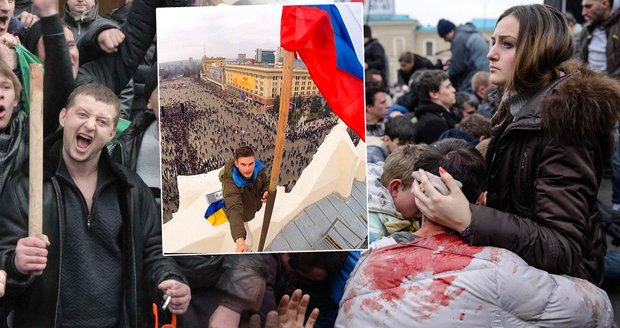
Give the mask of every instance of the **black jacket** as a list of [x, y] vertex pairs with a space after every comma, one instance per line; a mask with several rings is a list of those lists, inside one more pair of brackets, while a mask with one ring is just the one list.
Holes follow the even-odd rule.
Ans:
[[[156, 38], [154, 38], [152, 43], [133, 77], [133, 93], [134, 97], [132, 102], [131, 115], [132, 118], [145, 109], [150, 95], [145, 95], [144, 93], [146, 76], [151, 66], [156, 64]], [[128, 3], [118, 8], [111, 12], [110, 18], [122, 24], [126, 21], [132, 3]], [[190, 4], [180, 3], [179, 6], [187, 6]]]
[[488, 186], [487, 207], [472, 205], [471, 240], [472, 245], [485, 245], [506, 248], [516, 253], [531, 265], [554, 274], [566, 274], [588, 280], [596, 284], [601, 281], [603, 270], [603, 242], [600, 229], [597, 196], [605, 167], [612, 153], [614, 126], [620, 117], [620, 86], [611, 79], [581, 67], [581, 72], [570, 75], [554, 83], [527, 102], [514, 119], [508, 115], [503, 124], [497, 126], [486, 157], [490, 160]]
[[454, 127], [458, 121], [457, 115], [453, 111], [449, 111], [441, 106], [431, 102], [422, 102], [415, 111], [415, 115], [418, 119], [415, 139], [417, 143], [423, 143], [430, 144], [438, 140], [440, 135], [445, 131]]
[[[52, 134], [59, 126], [58, 118], [61, 110], [65, 105], [70, 91], [74, 84], [69, 56], [67, 52], [66, 42], [60, 21], [57, 16], [41, 18], [42, 33], [48, 54], [45, 60], [46, 73], [44, 75], [44, 109], [43, 113], [44, 125], [44, 136]], [[28, 137], [28, 116], [19, 104], [14, 110], [11, 120], [5, 129], [0, 132], [0, 194], [10, 178], [16, 175], [27, 162], [29, 148]]]
[[[44, 171], [44, 204], [43, 233], [48, 236], [50, 242], [47, 267], [41, 276], [24, 277], [16, 269], [14, 262], [16, 242], [27, 235], [28, 201], [28, 176], [20, 175], [11, 181], [1, 199], [3, 206], [0, 216], [0, 265], [7, 271], [8, 277], [6, 299], [14, 304], [15, 327], [56, 327], [59, 314], [60, 271], [63, 252], [63, 231], [69, 227], [64, 227], [65, 217], [65, 210], [59, 184], [55, 174], [60, 159], [63, 133], [59, 132], [47, 139], [45, 145], [50, 151], [46, 152]], [[123, 275], [124, 293], [124, 311], [121, 315], [122, 327], [152, 327], [151, 304], [154, 300], [148, 296], [162, 280], [171, 279], [185, 282], [185, 279], [172, 258], [163, 257], [161, 247], [161, 224], [159, 212], [148, 188], [136, 174], [119, 165], [113, 164], [104, 150], [100, 163], [107, 161], [119, 182], [119, 204], [121, 209], [123, 222], [121, 238], [124, 266]], [[107, 301], [93, 299], [93, 306], [97, 306], [97, 302]]]
[[155, 35], [155, 9], [163, 0], [136, 0], [133, 3], [126, 22], [121, 25], [121, 30], [125, 35], [125, 41], [120, 44], [118, 48], [118, 52], [111, 54], [103, 54], [93, 61], [86, 63], [80, 67], [76, 81], [76, 86], [94, 82], [102, 84], [113, 90], [118, 95], [132, 78], [145, 55]]
[[28, 139], [28, 115], [21, 109], [15, 107], [11, 120], [5, 129], [0, 134], [0, 193], [2, 192], [10, 178], [17, 174], [27, 162], [29, 146]]
[[114, 162], [121, 164], [125, 166], [134, 172], [136, 171], [137, 160], [143, 137], [146, 130], [152, 122], [156, 121], [155, 114], [150, 110], [144, 110], [137, 115], [129, 126], [111, 147], [110, 152], [112, 158]]
[[384, 49], [377, 39], [371, 39], [366, 43], [364, 45], [364, 62], [368, 65], [367, 69], [376, 69], [380, 71], [384, 82], [387, 86], [388, 82], [387, 77], [388, 64], [386, 54]]

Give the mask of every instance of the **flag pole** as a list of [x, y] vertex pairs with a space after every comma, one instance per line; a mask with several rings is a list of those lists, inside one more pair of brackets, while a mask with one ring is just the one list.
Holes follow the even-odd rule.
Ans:
[[28, 235], [35, 237], [42, 238], [43, 204], [43, 64], [30, 64], [30, 87], [29, 124], [29, 204]]
[[282, 79], [282, 89], [280, 99], [278, 121], [273, 163], [272, 168], [268, 196], [258, 249], [259, 252], [263, 250], [268, 231], [275, 202], [280, 173], [284, 145], [286, 138], [287, 123], [288, 119], [289, 104], [291, 95], [293, 71], [293, 65], [294, 53], [285, 49], [284, 57]]

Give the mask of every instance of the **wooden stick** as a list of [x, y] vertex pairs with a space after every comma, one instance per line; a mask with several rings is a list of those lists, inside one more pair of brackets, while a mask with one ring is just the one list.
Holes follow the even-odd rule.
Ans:
[[29, 143], [29, 223], [28, 221], [29, 236], [42, 238], [43, 204], [43, 64], [30, 64], [30, 84]]
[[267, 200], [266, 208], [262, 226], [260, 240], [258, 248], [259, 252], [263, 250], [268, 231], [275, 202], [275, 196], [277, 187], [279, 180], [284, 144], [286, 139], [286, 135], [289, 106], [291, 96], [293, 72], [293, 68], [294, 52], [285, 50], [283, 67], [282, 88], [280, 99], [279, 113], [273, 163], [270, 180], [269, 189], [269, 196]]

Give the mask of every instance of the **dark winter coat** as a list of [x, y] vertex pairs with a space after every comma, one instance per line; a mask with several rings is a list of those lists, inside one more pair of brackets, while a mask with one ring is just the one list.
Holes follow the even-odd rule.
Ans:
[[384, 49], [377, 39], [371, 39], [366, 43], [364, 45], [364, 60], [367, 65], [367, 69], [376, 69], [380, 71], [384, 82], [387, 86], [388, 80], [388, 76], [387, 72], [388, 68], [388, 64], [386, 54]]
[[[45, 156], [43, 195], [43, 232], [50, 240], [47, 266], [42, 275], [25, 277], [17, 271], [14, 261], [17, 241], [28, 235], [28, 176], [24, 174], [17, 177], [11, 181], [2, 197], [3, 208], [0, 212], [0, 265], [7, 271], [8, 277], [6, 298], [14, 303], [15, 327], [58, 327], [59, 311], [61, 265], [63, 254], [63, 246], [66, 215], [59, 183], [55, 174], [61, 156], [62, 134], [60, 131], [46, 140], [45, 148], [50, 150]], [[119, 201], [123, 222], [120, 239], [124, 265], [123, 275], [124, 293], [124, 313], [120, 314], [123, 327], [152, 327], [150, 290], [166, 279], [186, 281], [172, 258], [163, 257], [161, 247], [161, 224], [159, 212], [149, 189], [136, 174], [121, 166], [113, 164], [104, 150], [99, 164], [107, 163], [118, 181]], [[93, 307], [100, 301], [111, 300], [93, 300]]]
[[[49, 51], [45, 61], [47, 69], [44, 78], [44, 89], [51, 91], [44, 94], [44, 136], [51, 134], [59, 127], [58, 119], [60, 111], [66, 104], [67, 90], [73, 88], [73, 78], [68, 54], [66, 50], [66, 42], [59, 19], [55, 18], [45, 17], [41, 19], [43, 37], [46, 43], [46, 47]], [[11, 177], [15, 176], [27, 162], [29, 146], [28, 141], [28, 116], [19, 105], [14, 110], [11, 120], [5, 129], [0, 132], [0, 193]], [[62, 92], [65, 96], [65, 101], [59, 101], [59, 97], [53, 97]], [[62, 45], [60, 39], [65, 43]]]
[[144, 110], [137, 115], [130, 125], [121, 135], [111, 147], [110, 154], [115, 163], [119, 163], [127, 167], [134, 172], [136, 172], [138, 156], [144, 134], [149, 125], [156, 121], [156, 115], [150, 110]]
[[430, 144], [438, 140], [443, 132], [454, 127], [458, 121], [457, 115], [452, 111], [450, 111], [439, 105], [429, 101], [423, 102], [415, 109], [415, 114], [417, 118], [417, 127], [415, 139], [417, 143], [423, 143]]
[[264, 169], [254, 173], [255, 177], [252, 183], [242, 187], [238, 187], [233, 179], [233, 169], [235, 160], [231, 159], [225, 165], [220, 174], [220, 180], [222, 183], [224, 201], [226, 205], [225, 212], [230, 224], [231, 234], [234, 241], [241, 237], [245, 238], [247, 234], [244, 227], [244, 223], [252, 220], [257, 212], [262, 206], [262, 196], [264, 192], [268, 190], [269, 179]]
[[599, 225], [597, 194], [602, 179], [604, 168], [612, 153], [613, 143], [612, 131], [620, 116], [620, 86], [610, 78], [583, 68], [580, 72], [566, 76], [553, 83], [533, 97], [524, 105], [514, 120], [509, 118], [496, 128], [488, 152], [489, 165], [487, 207], [472, 205], [471, 240], [472, 245], [489, 245], [508, 249], [516, 253], [531, 265], [554, 274], [565, 274], [586, 279], [596, 284], [600, 283], [603, 271], [603, 242]]
[[140, 63], [144, 57], [152, 41], [155, 34], [155, 10], [162, 0], [138, 0], [133, 2], [127, 21], [121, 25], [121, 30], [125, 35], [125, 40], [118, 46], [118, 52], [111, 54], [105, 54], [92, 61], [86, 63], [80, 67], [75, 84], [78, 86], [83, 84], [96, 82], [106, 86], [118, 94], [122, 91], [135, 73]]
[[[144, 94], [146, 76], [151, 66], [156, 64], [156, 38], [154, 38], [152, 43], [133, 77], [133, 99], [131, 111], [131, 116], [132, 118], [145, 109], [148, 102], [149, 95]], [[110, 18], [120, 23], [124, 23], [126, 20], [132, 3], [128, 3], [116, 9], [110, 14]], [[187, 3], [182, 5], [187, 6]]]

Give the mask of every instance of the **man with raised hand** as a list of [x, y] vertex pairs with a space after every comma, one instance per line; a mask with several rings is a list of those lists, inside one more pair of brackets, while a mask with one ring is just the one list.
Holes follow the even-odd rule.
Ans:
[[152, 326], [150, 291], [161, 289], [162, 299], [170, 298], [169, 308], [172, 313], [185, 313], [191, 297], [189, 288], [173, 259], [162, 256], [160, 214], [150, 190], [136, 174], [112, 162], [104, 148], [105, 144], [112, 139], [119, 116], [119, 102], [114, 93], [103, 85], [87, 84], [77, 88], [70, 96], [67, 106], [60, 113], [59, 122], [65, 128], [45, 140], [43, 202], [43, 238], [28, 237], [28, 175], [24, 173], [11, 180], [0, 200], [4, 206], [0, 216], [0, 265], [8, 272], [7, 297], [14, 306], [14, 327], [135, 327]]

